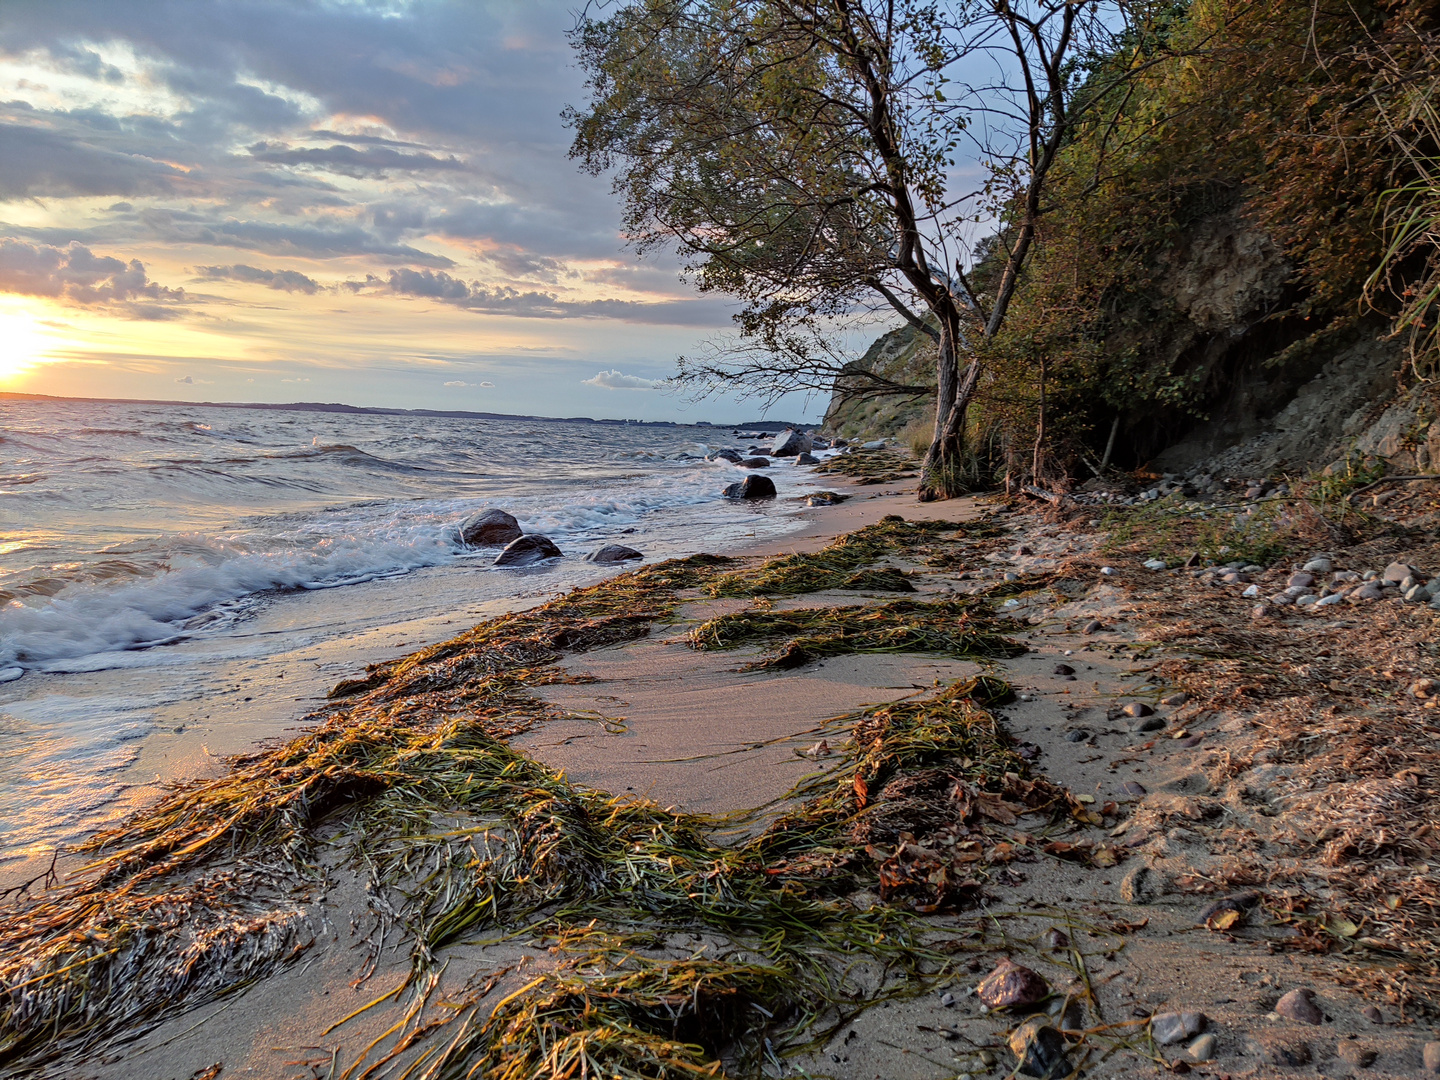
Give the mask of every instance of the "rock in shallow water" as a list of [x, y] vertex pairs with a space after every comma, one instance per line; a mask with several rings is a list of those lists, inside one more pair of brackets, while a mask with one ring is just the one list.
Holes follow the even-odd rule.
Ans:
[[777, 437], [770, 451], [771, 456], [794, 456], [804, 453], [808, 453], [814, 448], [809, 436], [791, 429], [787, 429], [782, 432]]
[[496, 559], [494, 565], [499, 566], [526, 566], [551, 559], [563, 557], [563, 553], [549, 538], [539, 534], [527, 534], [508, 544]]
[[506, 512], [496, 509], [488, 509], [469, 516], [460, 526], [461, 541], [470, 547], [493, 546], [504, 546], [521, 537], [522, 531], [516, 518]]
[[746, 476], [743, 481], [728, 486], [723, 490], [722, 495], [727, 498], [751, 500], [776, 497], [776, 486], [768, 477], [757, 475]]
[[609, 564], [644, 558], [643, 554], [637, 550], [623, 545], [606, 545], [585, 556], [585, 561], [594, 563]]

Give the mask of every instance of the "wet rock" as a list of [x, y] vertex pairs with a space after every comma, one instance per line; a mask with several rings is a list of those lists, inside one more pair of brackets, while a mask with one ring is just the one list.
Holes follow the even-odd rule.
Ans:
[[1307, 988], [1298, 988], [1288, 992], [1280, 998], [1273, 1010], [1280, 1015], [1301, 1022], [1318, 1026], [1324, 1020], [1323, 1013], [1314, 999], [1314, 992]]
[[523, 533], [516, 518], [502, 510], [490, 509], [470, 515], [460, 526], [460, 535], [462, 542], [471, 547], [482, 547], [487, 546], [502, 547], [521, 537]]
[[982, 1003], [991, 1009], [1021, 1006], [1034, 1004], [1049, 995], [1049, 987], [1043, 977], [1031, 969], [1017, 964], [1007, 958], [1001, 960], [994, 970], [977, 986], [976, 993]]
[[1154, 710], [1149, 705], [1142, 702], [1133, 702], [1126, 705], [1123, 710], [1125, 715], [1134, 718], [1148, 717], [1154, 714]]
[[773, 444], [770, 451], [771, 456], [784, 456], [788, 457], [810, 452], [814, 448], [809, 435], [791, 429], [787, 429], [778, 435]]
[[1440, 1041], [1432, 1041], [1425, 1043], [1422, 1052], [1423, 1068], [1427, 1073], [1440, 1074]]
[[739, 463], [740, 467], [750, 469], [754, 469], [769, 468], [770, 462], [767, 457], [754, 456], [742, 459]]
[[1165, 883], [1161, 875], [1147, 866], [1142, 865], [1131, 869], [1122, 880], [1120, 888], [1121, 899], [1128, 904], [1145, 905], [1153, 903], [1163, 894]]
[[1075, 669], [1069, 665], [1062, 663], [1054, 665], [1053, 674], [1060, 676], [1073, 676], [1075, 673]]
[[726, 448], [714, 452], [705, 459], [713, 462], [722, 460], [734, 464], [738, 464], [743, 460], [743, 456], [737, 450]]
[[1336, 1051], [1337, 1057], [1354, 1067], [1362, 1069], [1368, 1068], [1373, 1065], [1378, 1056], [1377, 1051], [1370, 1047], [1352, 1039], [1346, 1039], [1339, 1042]]
[[1297, 1068], [1310, 1063], [1312, 1059], [1312, 1054], [1308, 1044], [1286, 1033], [1280, 1032], [1266, 1032], [1247, 1039], [1247, 1050], [1249, 1054], [1277, 1066]]
[[1383, 1015], [1379, 1009], [1374, 1006], [1367, 1006], [1362, 1011], [1362, 1015], [1368, 1020], [1376, 1024], [1381, 1024], [1385, 1023]]
[[1137, 733], [1143, 733], [1161, 730], [1167, 726], [1164, 718], [1157, 716], [1150, 716], [1140, 720], [1133, 726], [1132, 730]]
[[1017, 1060], [1017, 1071], [1023, 1075], [1039, 1078], [1057, 1078], [1069, 1075], [1072, 1068], [1065, 1055], [1065, 1043], [1063, 1035], [1046, 1021], [1046, 1017], [1034, 1017], [1019, 1026], [1009, 1038], [1009, 1045]]
[[1204, 1034], [1192, 1042], [1185, 1051], [1187, 1057], [1194, 1062], [1204, 1062], [1214, 1059], [1217, 1047], [1217, 1038], [1212, 1034]]
[[776, 490], [774, 484], [768, 477], [753, 475], [745, 477], [744, 481], [729, 485], [723, 490], [722, 495], [727, 498], [750, 500], [776, 497]]
[[1203, 1033], [1208, 1025], [1208, 1019], [1203, 1013], [1196, 1011], [1160, 1013], [1151, 1018], [1150, 1029], [1152, 1038], [1160, 1045], [1171, 1045]]
[[1160, 705], [1170, 707], [1177, 707], [1183, 705], [1189, 700], [1189, 696], [1186, 692], [1180, 691], [1167, 696], [1161, 699]]
[[801, 453], [796, 456], [795, 464], [799, 466], [820, 464], [820, 459], [809, 453]]
[[563, 553], [549, 538], [539, 534], [526, 534], [508, 544], [496, 558], [494, 566], [526, 566], [551, 559], [563, 557]]
[[622, 545], [612, 544], [604, 546], [585, 556], [585, 561], [603, 564], [610, 564], [645, 558], [638, 550]]
[[1086, 635], [1091, 635], [1103, 629], [1102, 623], [1098, 620], [1092, 619], [1082, 628], [1082, 633]]

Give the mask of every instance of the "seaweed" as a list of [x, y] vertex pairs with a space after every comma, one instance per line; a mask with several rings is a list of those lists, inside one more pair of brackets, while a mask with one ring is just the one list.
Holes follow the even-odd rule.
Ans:
[[788, 638], [776, 654], [746, 666], [747, 670], [791, 669], [823, 657], [859, 653], [921, 653], [947, 655], [958, 659], [997, 659], [1018, 656], [1026, 649], [1000, 634], [988, 609], [968, 599], [930, 602], [903, 600], [873, 606], [802, 609], [781, 612], [755, 609], [723, 615], [704, 622], [687, 635], [688, 644], [699, 650], [732, 649], [752, 644]]
[[867, 485], [889, 483], [918, 476], [913, 470], [916, 461], [907, 454], [888, 448], [855, 449], [825, 460], [815, 467], [814, 472], [841, 475], [853, 478], [857, 484]]

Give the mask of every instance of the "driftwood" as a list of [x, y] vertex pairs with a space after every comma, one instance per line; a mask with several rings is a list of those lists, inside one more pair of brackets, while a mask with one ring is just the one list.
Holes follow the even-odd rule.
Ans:
[[1070, 496], [1065, 494], [1052, 492], [1034, 485], [1025, 485], [1021, 488], [1024, 493], [1043, 500], [1057, 506], [1062, 506], [1071, 501]]

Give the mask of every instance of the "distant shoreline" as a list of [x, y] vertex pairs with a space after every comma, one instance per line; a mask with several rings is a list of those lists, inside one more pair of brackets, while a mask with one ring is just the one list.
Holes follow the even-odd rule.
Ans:
[[731, 424], [716, 424], [704, 420], [691, 423], [618, 419], [597, 419], [589, 417], [557, 417], [456, 410], [410, 409], [356, 406], [338, 403], [306, 402], [277, 403], [192, 401], [163, 399], [120, 399], [97, 397], [76, 397], [15, 392], [0, 392], [0, 400], [72, 402], [139, 405], [185, 406], [201, 408], [227, 408], [281, 411], [299, 411], [350, 414], [431, 417], [598, 424], [621, 426], [700, 427], [717, 429], [740, 429], [762, 431], [779, 431], [791, 428], [814, 427], [818, 425], [775, 421], [759, 421]]

